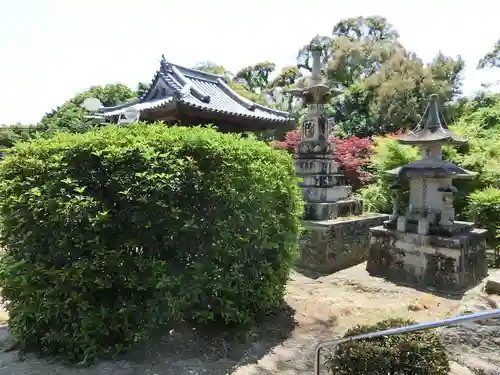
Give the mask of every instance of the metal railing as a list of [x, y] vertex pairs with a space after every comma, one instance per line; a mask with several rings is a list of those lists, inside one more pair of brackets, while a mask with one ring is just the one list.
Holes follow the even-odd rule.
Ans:
[[500, 318], [500, 309], [496, 309], [494, 310], [486, 311], [473, 314], [465, 315], [446, 319], [438, 321], [421, 323], [408, 326], [361, 334], [335, 340], [328, 341], [320, 343], [315, 346], [315, 354], [314, 375], [320, 375], [320, 357], [322, 349], [328, 346], [334, 347], [345, 342], [374, 338], [418, 331], [435, 328], [452, 325], [456, 325], [468, 321], [473, 321], [494, 318]]

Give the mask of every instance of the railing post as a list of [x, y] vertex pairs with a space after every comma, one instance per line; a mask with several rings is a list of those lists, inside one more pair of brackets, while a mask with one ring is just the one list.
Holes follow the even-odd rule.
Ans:
[[327, 346], [331, 346], [334, 347], [340, 344], [351, 341], [356, 341], [364, 339], [369, 339], [378, 337], [387, 336], [424, 330], [446, 326], [455, 325], [468, 321], [474, 321], [495, 318], [500, 318], [500, 309], [498, 309], [450, 318], [438, 321], [421, 323], [403, 327], [394, 328], [382, 331], [370, 332], [352, 336], [336, 340], [332, 340], [320, 343], [315, 346], [315, 352], [314, 375], [320, 375], [320, 370], [321, 350]]

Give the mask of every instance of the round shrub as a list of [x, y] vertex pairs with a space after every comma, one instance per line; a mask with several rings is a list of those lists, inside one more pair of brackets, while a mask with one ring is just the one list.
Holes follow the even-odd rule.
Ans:
[[[446, 350], [438, 335], [432, 331], [426, 330], [365, 340], [347, 342], [338, 346], [335, 353], [327, 359], [329, 373], [337, 375], [349, 375], [353, 374], [366, 375], [385, 375], [389, 374], [410, 375], [418, 374], [425, 375], [448, 375], [450, 370]], [[344, 337], [347, 337], [363, 333], [372, 332], [414, 324], [411, 320], [400, 319], [388, 319], [371, 326], [357, 326], [349, 330]]]
[[497, 232], [500, 227], [500, 189], [491, 187], [481, 190], [475, 191], [469, 195], [467, 211], [467, 217], [472, 221], [476, 223], [478, 227], [483, 228], [488, 230], [487, 241], [495, 250], [493, 259], [489, 259], [490, 266], [495, 267], [500, 267], [500, 251], [499, 247], [500, 243], [500, 233]]
[[488, 230], [489, 239], [495, 238], [497, 229], [500, 225], [500, 189], [492, 188], [486, 188], [486, 189], [475, 191], [469, 195], [468, 214], [468, 218], [472, 220], [480, 227]]
[[167, 321], [195, 320], [201, 322], [246, 323], [280, 304], [296, 253], [302, 210], [302, 201], [290, 156], [259, 141], [221, 133], [209, 128], [167, 128], [161, 124], [134, 124], [129, 126], [110, 126], [82, 134], [59, 134], [50, 139], [16, 145], [0, 164], [1, 235], [6, 252], [0, 263], [0, 284], [10, 317], [9, 326], [23, 348], [32, 348], [47, 354], [63, 354], [72, 359], [88, 360], [101, 355], [119, 352], [148, 336], [149, 329]]
[[[363, 199], [365, 210], [371, 212], [392, 213], [392, 206], [389, 186], [397, 179], [388, 175], [387, 171], [414, 161], [418, 159], [420, 154], [418, 148], [400, 144], [396, 140], [394, 134], [385, 136], [375, 137], [373, 144], [373, 153], [370, 166], [368, 168], [374, 177], [374, 182], [366, 186], [359, 192]], [[403, 186], [400, 203], [404, 205], [401, 209], [403, 211], [408, 201], [409, 185], [407, 179], [403, 179], [399, 181]]]

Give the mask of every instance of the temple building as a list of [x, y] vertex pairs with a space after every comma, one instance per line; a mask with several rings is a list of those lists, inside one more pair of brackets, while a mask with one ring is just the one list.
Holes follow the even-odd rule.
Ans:
[[[457, 190], [452, 183], [454, 179], [473, 178], [476, 174], [442, 158], [442, 147], [449, 144], [456, 145], [465, 144], [466, 140], [453, 133], [447, 126], [440, 110], [437, 95], [432, 95], [420, 123], [410, 134], [398, 137], [400, 143], [419, 147], [423, 158], [387, 172], [400, 180], [390, 186], [393, 206], [392, 217], [381, 226], [371, 229], [371, 243], [367, 269], [373, 275], [381, 275], [390, 278], [439, 288], [443, 290], [462, 290], [474, 285], [484, 278], [487, 273], [486, 250], [486, 230], [477, 228], [472, 222], [456, 221], [453, 198]], [[401, 192], [404, 180], [409, 182], [409, 202], [401, 206]]]
[[133, 112], [138, 114], [136, 120], [147, 121], [163, 121], [168, 124], [187, 125], [194, 125], [213, 124], [222, 132], [259, 132], [273, 130], [280, 134], [296, 128], [296, 123], [289, 113], [260, 105], [252, 102], [235, 92], [229, 85], [227, 79], [223, 76], [187, 68], [167, 62], [162, 55], [159, 69], [153, 78], [149, 89], [137, 100], [116, 106], [102, 108], [99, 113], [112, 122], [120, 122], [127, 113]]

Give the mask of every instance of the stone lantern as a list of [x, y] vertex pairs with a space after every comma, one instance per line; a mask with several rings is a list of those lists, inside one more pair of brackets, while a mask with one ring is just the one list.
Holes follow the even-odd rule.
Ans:
[[[437, 95], [432, 95], [421, 121], [411, 134], [398, 137], [399, 143], [420, 147], [422, 159], [387, 172], [400, 179], [408, 179], [410, 187], [408, 209], [405, 215], [398, 217], [396, 229], [402, 232], [407, 232], [409, 227], [414, 226], [419, 234], [427, 235], [428, 234], [449, 232], [453, 230], [453, 216], [444, 221], [438, 221], [438, 217], [443, 217], [443, 210], [447, 211], [444, 216], [453, 211], [453, 192], [457, 191], [452, 185], [453, 179], [474, 177], [476, 173], [464, 169], [449, 161], [443, 160], [442, 153], [442, 146], [449, 144], [459, 145], [467, 142], [448, 129], [441, 114]], [[395, 228], [390, 222], [388, 228]]]
[[[453, 179], [464, 178], [473, 178], [476, 174], [443, 159], [442, 150], [443, 145], [461, 145], [467, 141], [453, 133], [447, 126], [441, 113], [437, 95], [432, 95], [420, 122], [411, 133], [397, 138], [400, 143], [419, 147], [423, 158], [387, 172], [400, 180], [409, 179], [409, 197], [408, 208], [402, 216], [399, 212], [399, 191], [402, 187], [397, 182], [390, 187], [393, 206], [392, 218], [379, 227], [371, 228], [371, 242], [369, 259], [367, 269], [373, 274], [387, 274], [392, 277], [408, 281], [429, 284], [447, 289], [459, 289], [467, 287], [484, 277], [487, 272], [485, 256], [485, 238], [486, 230], [475, 228], [473, 223], [456, 221], [453, 203], [453, 197], [457, 190], [452, 184]], [[444, 258], [447, 263], [446, 272], [439, 266]], [[475, 259], [474, 264], [470, 264], [467, 259]]]

